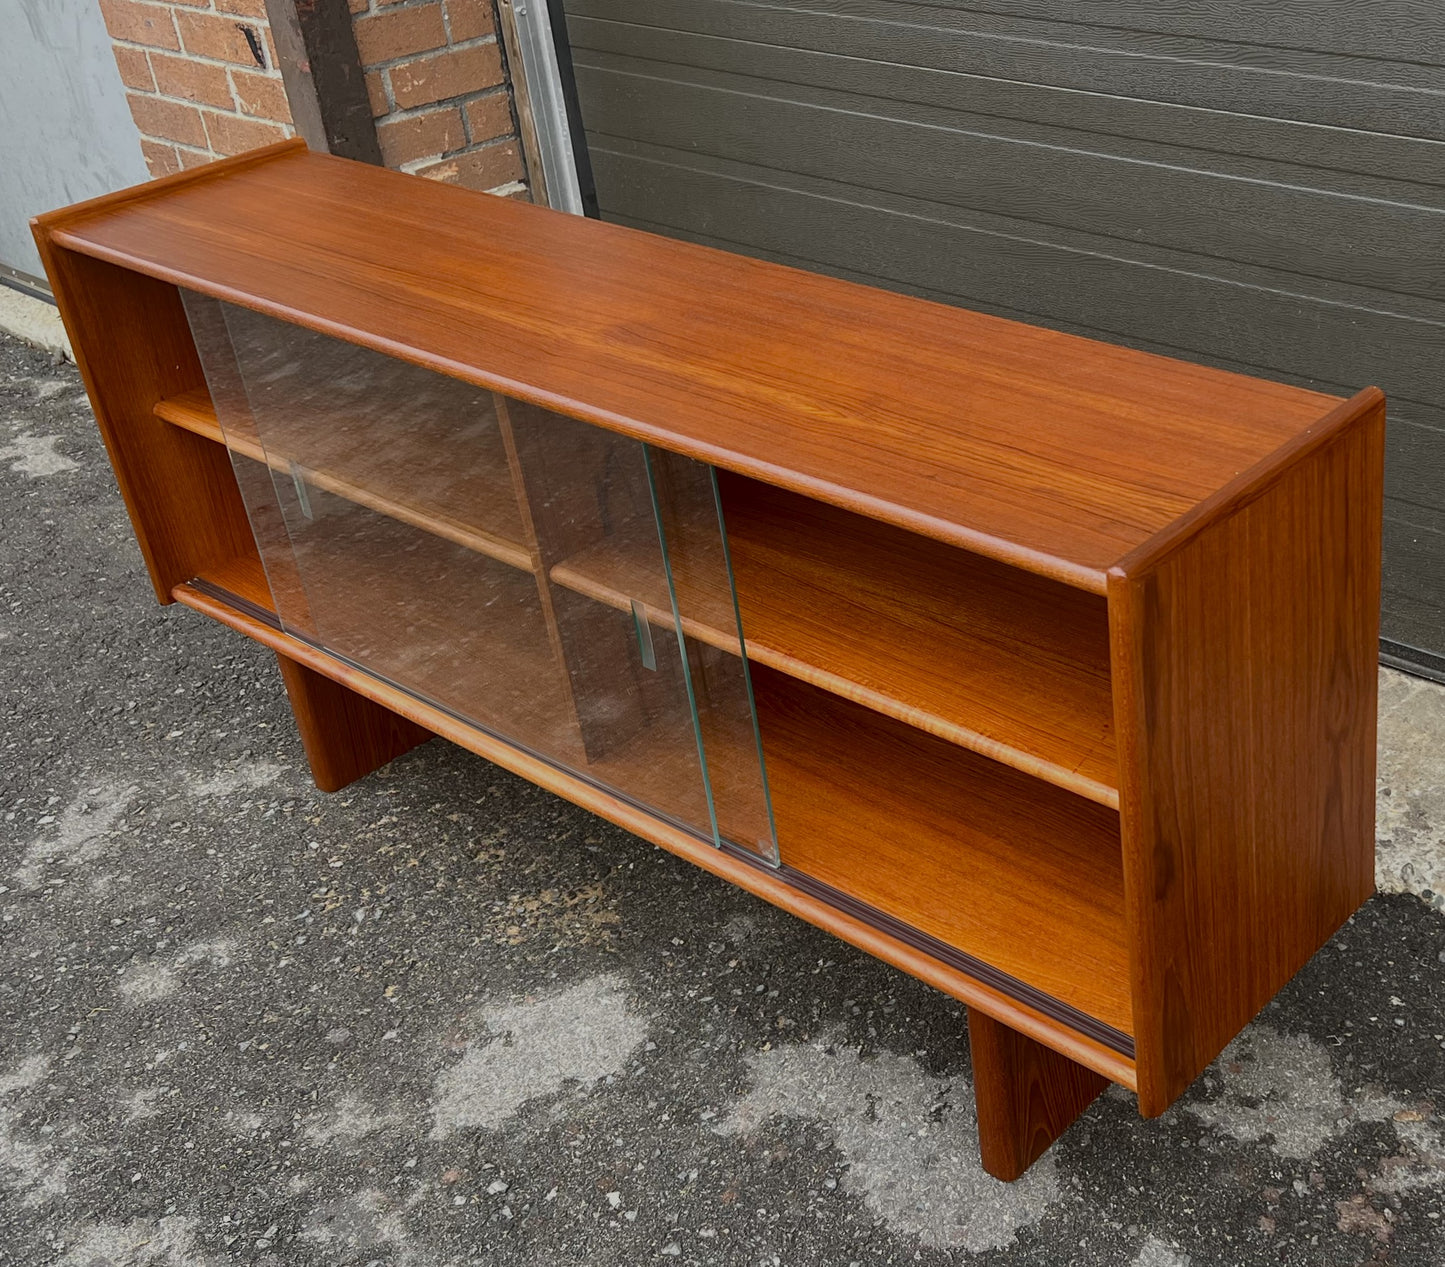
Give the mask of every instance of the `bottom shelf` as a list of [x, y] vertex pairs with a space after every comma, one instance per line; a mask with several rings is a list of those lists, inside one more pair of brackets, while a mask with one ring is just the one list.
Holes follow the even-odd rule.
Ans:
[[205, 587], [222, 595], [229, 595], [260, 611], [276, 617], [276, 608], [264, 568], [257, 554], [239, 554], [212, 566], [198, 580]]
[[[365, 536], [365, 549], [355, 548], [356, 529], [342, 536], [343, 548], [322, 549], [309, 556], [304, 600], [313, 628], [304, 637], [382, 680], [605, 787], [615, 790], [690, 830], [707, 832], [711, 819], [694, 724], [681, 696], [656, 674], [631, 674], [624, 662], [596, 675], [588, 702], [619, 715], [634, 704], [638, 715], [604, 746], [584, 744], [575, 709], [584, 692], [567, 678], [553, 653], [533, 577], [442, 541], [367, 515], [361, 526], [381, 530]], [[755, 740], [718, 709], [707, 737], [718, 827], [745, 847], [756, 848], [760, 833], [753, 801], [762, 799]], [[279, 630], [295, 633], [296, 610], [285, 604], [280, 615], [258, 554], [236, 555], [206, 569], [190, 586]], [[600, 606], [572, 620], [577, 635], [604, 646], [631, 645], [632, 618]]]
[[[1090, 1019], [1125, 1037], [1133, 1031], [1122, 908], [1122, 866], [1117, 813], [767, 667], [754, 666], [754, 683], [782, 864], [811, 879], [828, 901], [869, 908], [978, 962], [1012, 994], [1040, 993], [1037, 1005], [1087, 1033]], [[665, 715], [608, 753], [588, 756], [564, 726], [523, 737], [529, 748], [605, 787], [624, 789], [698, 831], [708, 822], [694, 736], [686, 717]], [[469, 622], [446, 627], [444, 638], [421, 639], [422, 662], [445, 672], [427, 694], [444, 702], [467, 682], [459, 698], [494, 703], [499, 675], [513, 685], [534, 688], [546, 680], [533, 661], [548, 654], [543, 639], [525, 639], [521, 647]], [[192, 584], [279, 628], [260, 558], [242, 554], [210, 568]], [[751, 844], [749, 834], [729, 830], [727, 807], [743, 803], [752, 758], [750, 737], [740, 734], [710, 753], [723, 831]], [[341, 591], [367, 597], [342, 623], [358, 636], [375, 622], [374, 587], [348, 584]], [[518, 718], [537, 719], [536, 695], [495, 725], [482, 713], [471, 717], [503, 735], [515, 735]], [[385, 654], [376, 668], [416, 678], [414, 658], [391, 667]], [[1124, 1045], [1101, 1030], [1101, 1042]]]
[[778, 672], [754, 665], [754, 682], [782, 863], [937, 940], [1058, 1003], [1106, 1026], [1126, 1040], [1133, 1028], [1124, 924], [1122, 862], [1118, 813]]
[[1129, 1043], [1105, 1043], [1025, 999], [1000, 989], [919, 946], [916, 940], [900, 937], [819, 892], [786, 866], [777, 870], [737, 849], [718, 849], [713, 844], [588, 781], [474, 727], [450, 713], [355, 668], [192, 584], [181, 584], [172, 597], [429, 730], [671, 852], [842, 939], [1131, 1090], [1137, 1090], [1137, 1071]]

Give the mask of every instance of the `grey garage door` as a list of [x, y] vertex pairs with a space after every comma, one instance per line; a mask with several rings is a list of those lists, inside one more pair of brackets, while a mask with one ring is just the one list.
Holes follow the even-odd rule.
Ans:
[[972, 4], [892, 0], [563, 0], [577, 99], [602, 217], [1079, 333], [1345, 394], [1374, 381], [1390, 394], [1383, 651], [1437, 673], [1445, 669], [1445, 6], [1438, 0], [1129, 0], [993, 0]]

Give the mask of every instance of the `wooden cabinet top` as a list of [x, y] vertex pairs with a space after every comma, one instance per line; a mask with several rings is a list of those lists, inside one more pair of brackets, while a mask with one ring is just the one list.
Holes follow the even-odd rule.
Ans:
[[1097, 592], [1104, 592], [1107, 572], [1186, 515], [1193, 518], [1249, 482], [1252, 469], [1272, 464], [1336, 424], [1334, 397], [1147, 354], [307, 152], [292, 142], [47, 216], [38, 226], [59, 245], [310, 327]]

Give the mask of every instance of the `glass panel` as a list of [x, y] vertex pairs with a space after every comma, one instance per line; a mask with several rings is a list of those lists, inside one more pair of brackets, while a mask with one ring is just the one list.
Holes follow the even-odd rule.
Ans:
[[[715, 492], [708, 468], [653, 453], [634, 441], [251, 311], [188, 295], [187, 305], [218, 415], [253, 522], [282, 626], [378, 676], [711, 840], [722, 836], [776, 860]], [[676, 596], [669, 585], [669, 557], [689, 579]], [[710, 606], [693, 618], [694, 592], [705, 580]]]
[[571, 767], [713, 840], [712, 812], [693, 721], [686, 667], [674, 623], [652, 620], [645, 588], [617, 583], [626, 568], [649, 578], [666, 574], [650, 497], [644, 449], [641, 444], [513, 399], [495, 398], [525, 506], [539, 587], [547, 605], [560, 664], [565, 664], [582, 752]]
[[288, 630], [316, 640], [305, 595], [292, 552], [289, 535], [272, 487], [271, 476], [229, 338], [223, 306], [214, 299], [184, 290], [180, 291], [213, 404], [253, 532], [271, 596], [271, 605]]
[[671, 614], [684, 635], [691, 692], [719, 836], [777, 864], [778, 850], [742, 629], [715, 471], [709, 466], [648, 445], [647, 451], [654, 501], [663, 540]]

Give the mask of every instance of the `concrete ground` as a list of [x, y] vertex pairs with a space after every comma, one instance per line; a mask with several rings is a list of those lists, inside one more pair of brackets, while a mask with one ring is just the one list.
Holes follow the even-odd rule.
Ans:
[[15, 341], [0, 340], [0, 1256], [5, 1267], [362, 1265], [751, 1264], [1247, 1265], [1445, 1263], [1445, 873], [1445, 692], [1395, 674], [1384, 675], [1380, 825], [1382, 894], [1371, 901], [1165, 1119], [1141, 1122], [1127, 1093], [1107, 1093], [1020, 1184], [1002, 1186], [980, 1172], [964, 1019], [957, 1003], [438, 739], [330, 798], [312, 788], [271, 655], [189, 610], [155, 605], [76, 373]]

